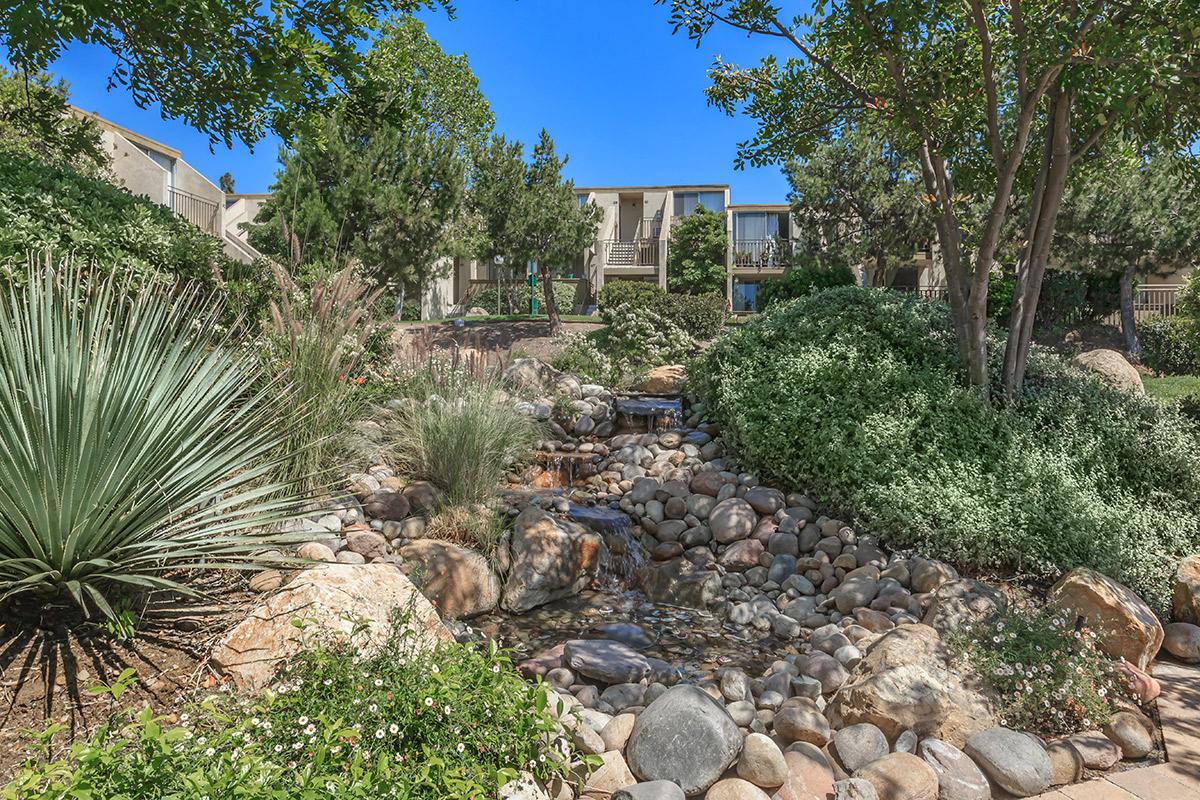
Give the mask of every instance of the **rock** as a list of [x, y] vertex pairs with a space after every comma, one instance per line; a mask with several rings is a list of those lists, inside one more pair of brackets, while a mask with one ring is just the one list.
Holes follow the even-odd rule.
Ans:
[[715, 601], [721, 590], [721, 580], [717, 572], [698, 567], [685, 558], [677, 558], [670, 561], [649, 565], [641, 574], [641, 588], [650, 602], [693, 608], [703, 609]]
[[564, 663], [571, 669], [578, 673], [609, 684], [616, 684], [637, 682], [645, 678], [650, 669], [650, 665], [646, 658], [629, 647], [618, 642], [598, 639], [579, 640], [569, 640], [564, 646]]
[[336, 557], [333, 550], [325, 544], [318, 542], [306, 542], [297, 548], [297, 557], [303, 559], [318, 562], [336, 562]]
[[743, 539], [729, 544], [717, 561], [727, 570], [734, 572], [744, 572], [759, 566], [759, 562], [765, 550], [762, 543], [756, 539]]
[[916, 733], [910, 730], [905, 730], [897, 737], [892, 749], [896, 752], [904, 752], [916, 754], [919, 740], [919, 738]]
[[559, 644], [517, 664], [518, 671], [527, 678], [544, 677], [561, 665], [565, 648], [564, 644]]
[[822, 652], [815, 652], [803, 657], [798, 663], [803, 674], [817, 680], [820, 684], [822, 694], [832, 694], [842, 687], [850, 675], [844, 666], [831, 656]]
[[708, 524], [714, 538], [718, 543], [727, 544], [745, 539], [749, 536], [758, 520], [758, 516], [752, 506], [742, 498], [731, 497], [718, 503], [709, 513]]
[[1082, 779], [1084, 768], [1083, 760], [1077, 749], [1068, 740], [1061, 740], [1048, 745], [1046, 751], [1051, 763], [1051, 786], [1056, 786], [1075, 783]]
[[399, 521], [408, 517], [411, 509], [411, 505], [408, 499], [402, 493], [393, 491], [378, 491], [367, 497], [363, 504], [363, 511], [367, 517], [389, 521]]
[[601, 754], [602, 763], [587, 775], [580, 792], [580, 797], [590, 800], [608, 800], [617, 790], [635, 783], [635, 777], [631, 772], [625, 758], [618, 752], [610, 751]]
[[871, 784], [880, 800], [938, 800], [939, 785], [937, 775], [931, 766], [916, 756], [906, 753], [891, 753], [854, 772], [853, 778], [863, 780]]
[[877, 595], [879, 587], [878, 581], [868, 575], [854, 575], [846, 578], [831, 594], [839, 611], [843, 614], [850, 614], [854, 609], [868, 605]]
[[635, 391], [651, 394], [670, 395], [679, 394], [686, 377], [686, 367], [677, 364], [660, 366], [650, 369], [640, 381], [634, 387]]
[[1051, 764], [1044, 748], [1033, 738], [1023, 733], [997, 726], [974, 734], [968, 738], [965, 751], [985, 773], [1003, 789], [1016, 797], [1029, 797], [1042, 793], [1049, 787], [1051, 779]]
[[942, 635], [961, 628], [970, 623], [990, 618], [1006, 609], [1007, 603], [1000, 591], [970, 578], [944, 582], [935, 592], [922, 622], [936, 629]]
[[736, 483], [736, 478], [714, 471], [698, 472], [691, 480], [690, 487], [692, 492], [716, 498], [724, 486]]
[[248, 580], [248, 588], [252, 591], [262, 593], [272, 592], [282, 586], [283, 580], [283, 574], [278, 570], [268, 569], [256, 573]]
[[759, 514], [768, 516], [773, 515], [785, 507], [785, 496], [781, 491], [768, 487], [759, 486], [748, 489], [743, 498]]
[[776, 713], [773, 722], [775, 733], [789, 743], [796, 742], [806, 742], [822, 748], [829, 740], [831, 735], [830, 724], [817, 705], [811, 700], [801, 697], [793, 697], [786, 701]]
[[1140, 716], [1128, 711], [1119, 711], [1114, 713], [1108, 725], [1104, 726], [1103, 733], [1120, 748], [1122, 755], [1125, 759], [1138, 759], [1143, 758], [1153, 750], [1154, 742], [1148, 729]]
[[851, 778], [838, 781], [833, 785], [832, 800], [881, 800], [873, 785], [866, 780], [858, 778]]
[[361, 554], [348, 550], [341, 550], [336, 554], [335, 559], [337, 563], [349, 565], [361, 565], [366, 563], [367, 559]]
[[403, 496], [408, 500], [413, 514], [420, 515], [426, 515], [435, 511], [441, 504], [440, 492], [433, 484], [426, 481], [416, 481], [403, 489]]
[[636, 504], [644, 504], [654, 499], [660, 487], [660, 481], [656, 478], [650, 477], [634, 479], [632, 489], [627, 495], [630, 501]]
[[1086, 768], [1098, 770], [1107, 770], [1119, 762], [1122, 756], [1121, 748], [1113, 741], [1099, 731], [1089, 731], [1071, 735], [1065, 741], [1071, 745], [1079, 754]]
[[760, 733], [750, 733], [744, 740], [742, 750], [737, 763], [737, 773], [739, 777], [760, 787], [772, 788], [782, 785], [787, 778], [789, 770], [783, 754], [778, 745], [769, 737]]
[[879, 727], [890, 740], [909, 728], [922, 737], [932, 737], [960, 746], [971, 734], [993, 726], [995, 717], [986, 696], [964, 685], [948, 665], [948, 656], [935, 629], [922, 624], [903, 625], [884, 635], [871, 646], [853, 678], [831, 700], [825, 712], [836, 728], [867, 721]]
[[729, 778], [718, 781], [704, 794], [704, 800], [770, 800], [769, 796], [754, 784], [739, 778]]
[[919, 755], [933, 770], [937, 777], [939, 792], [939, 800], [991, 800], [991, 790], [987, 779], [978, 766], [960, 749], [938, 739], [929, 738], [920, 742], [918, 749]]
[[424, 539], [404, 545], [399, 552], [405, 562], [404, 570], [445, 617], [459, 619], [472, 617], [492, 610], [498, 605], [501, 589], [500, 580], [492, 571], [488, 560], [477, 551], [438, 540]]
[[589, 637], [609, 639], [620, 642], [636, 650], [643, 650], [649, 648], [654, 642], [654, 638], [641, 626], [635, 623], [625, 622], [602, 623], [589, 629], [587, 633]]
[[1183, 661], [1189, 663], [1200, 662], [1200, 626], [1190, 623], [1178, 622], [1165, 625], [1163, 646], [1170, 654]]
[[509, 568], [503, 589], [501, 604], [505, 609], [515, 613], [522, 613], [545, 603], [576, 594], [589, 584], [598, 571], [605, 548], [601, 536], [574, 522], [558, 519], [531, 505], [517, 517], [507, 545]]
[[934, 591], [945, 582], [957, 579], [959, 574], [951, 567], [939, 561], [921, 560], [914, 559], [910, 570], [912, 591], [919, 593], [928, 593]]
[[[391, 620], [394, 612], [405, 612], [408, 616], [403, 628], [415, 653], [454, 639], [430, 604], [404, 574], [388, 563], [357, 566], [328, 564], [301, 571], [284, 589], [268, 598], [215, 644], [209, 662], [219, 671], [229, 676], [238, 688], [255, 692], [269, 684], [279, 663], [301, 651], [304, 639], [321, 630], [334, 637], [347, 637], [361, 621], [363, 629], [355, 646], [364, 657], [377, 653], [392, 632]], [[308, 622], [303, 629], [291, 623], [298, 618]]]
[[1146, 393], [1139, 373], [1118, 351], [1101, 348], [1080, 353], [1072, 359], [1075, 364], [1094, 373], [1104, 382], [1120, 390], [1140, 395]]
[[517, 358], [503, 372], [502, 377], [505, 382], [519, 389], [526, 389], [541, 393], [545, 389], [557, 382], [565, 375], [549, 365], [534, 358]]
[[1172, 605], [1173, 615], [1176, 621], [1200, 624], [1200, 555], [1192, 555], [1181, 561], [1173, 577], [1173, 592]]
[[1157, 680], [1144, 671], [1124, 661], [1116, 663], [1118, 676], [1124, 688], [1134, 697], [1144, 704], [1154, 701], [1161, 693], [1161, 685]]
[[1066, 574], [1049, 592], [1048, 600], [1066, 610], [1083, 617], [1098, 634], [1097, 643], [1101, 650], [1114, 658], [1123, 658], [1144, 671], [1158, 651], [1164, 636], [1163, 628], [1155, 614], [1133, 591], [1100, 573], [1085, 567], [1077, 567]]
[[636, 720], [636, 715], [629, 713], [621, 713], [616, 716], [605, 725], [599, 733], [606, 750], [623, 751], [632, 732], [633, 726]]
[[833, 736], [833, 752], [847, 773], [851, 774], [888, 754], [889, 748], [887, 739], [879, 728], [869, 723], [860, 723], [838, 730]]
[[699, 794], [715, 783], [739, 755], [742, 745], [742, 737], [736, 725], [719, 702], [695, 686], [679, 685], [670, 689], [651, 703], [639, 714], [626, 749], [629, 765], [638, 778], [645, 781], [668, 780], [676, 782], [687, 795]]
[[346, 536], [346, 549], [351, 552], [359, 554], [366, 560], [370, 560], [384, 556], [388, 554], [388, 542], [381, 534], [367, 530], [352, 530]]
[[615, 792], [612, 796], [612, 800], [686, 800], [683, 790], [676, 784], [670, 781], [651, 781], [628, 786]]
[[579, 725], [572, 732], [572, 742], [580, 752], [590, 755], [598, 755], [606, 751], [603, 740], [597, 732], [587, 725]]
[[500, 800], [551, 800], [549, 795], [532, 774], [522, 771], [517, 778], [505, 784], [499, 789], [498, 796]]

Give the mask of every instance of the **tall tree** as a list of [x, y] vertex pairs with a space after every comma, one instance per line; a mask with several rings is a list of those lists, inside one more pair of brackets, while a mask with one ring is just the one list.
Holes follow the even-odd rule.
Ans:
[[784, 168], [791, 187], [791, 212], [802, 234], [800, 246], [821, 261], [863, 270], [864, 284], [879, 287], [890, 286], [899, 268], [912, 262], [914, 255], [936, 237], [917, 164], [875, 133], [861, 126], [847, 128], [841, 136], [819, 144], [809, 156], [792, 161]]
[[1065, 194], [1055, 247], [1057, 256], [1068, 267], [1121, 275], [1120, 292], [1121, 325], [1127, 351], [1136, 358], [1141, 354], [1134, 313], [1134, 284], [1138, 277], [1165, 271], [1173, 271], [1200, 264], [1200, 183], [1197, 178], [1199, 164], [1195, 156], [1169, 153], [1142, 154], [1134, 147], [1119, 147], [1104, 155], [1074, 179]]
[[235, 180], [230, 172], [226, 171], [219, 177], [218, 184], [219, 188], [226, 194], [231, 194], [235, 192]]
[[67, 166], [93, 178], [107, 168], [108, 162], [102, 147], [100, 130], [90, 119], [72, 114], [65, 82], [55, 80], [48, 74], [19, 74], [0, 68], [0, 149], [27, 154], [53, 166]]
[[[936, 227], [959, 344], [970, 382], [988, 392], [987, 287], [1015, 194], [1029, 197], [1003, 373], [1004, 388], [1011, 397], [1021, 390], [1039, 291], [1070, 166], [1094, 153], [1109, 134], [1122, 129], [1177, 145], [1194, 141], [1200, 128], [1200, 7], [1190, 0], [1088, 0], [1010, 0], [989, 4], [981, 0], [818, 0], [812, 13], [784, 14], [783, 3], [769, 0], [655, 0], [670, 5], [673, 24], [698, 40], [719, 23], [779, 42], [788, 52], [782, 61], [773, 53], [749, 69], [717, 60], [710, 73], [709, 101], [731, 114], [741, 109], [758, 120], [758, 133], [739, 147], [738, 164], [781, 162], [811, 154], [819, 142], [864, 118], [877, 125], [893, 146], [916, 154]], [[961, 209], [980, 201], [987, 209], [977, 225], [965, 225]]]
[[724, 292], [726, 280], [725, 260], [729, 242], [725, 214], [711, 211], [702, 206], [698, 205], [693, 213], [677, 220], [671, 233], [671, 241], [668, 253], [668, 285], [671, 290], [694, 294], [713, 292]]
[[478, 254], [488, 259], [499, 255], [514, 265], [537, 263], [539, 280], [544, 288], [551, 336], [561, 331], [561, 319], [554, 296], [552, 280], [556, 269], [571, 263], [594, 240], [603, 212], [597, 205], [578, 202], [572, 181], [563, 179], [561, 172], [567, 160], [556, 155], [553, 141], [546, 130], [542, 130], [538, 144], [532, 151], [528, 163], [524, 162], [522, 145], [497, 136], [478, 161], [471, 197], [473, 207], [485, 233], [485, 241]]
[[282, 3], [256, 3], [231, 0], [191, 3], [168, 0], [123, 0], [81, 3], [64, 0], [0, 0], [0, 43], [7, 51], [10, 64], [29, 74], [42, 72], [72, 42], [85, 42], [107, 48], [117, 59], [108, 83], [126, 87], [139, 107], [161, 104], [164, 114], [181, 119], [229, 147], [235, 138], [252, 146], [270, 129], [288, 140], [303, 114], [330, 108], [344, 93], [346, 85], [362, 68], [364, 47], [387, 17], [431, 7], [448, 7], [446, 0], [292, 0]]

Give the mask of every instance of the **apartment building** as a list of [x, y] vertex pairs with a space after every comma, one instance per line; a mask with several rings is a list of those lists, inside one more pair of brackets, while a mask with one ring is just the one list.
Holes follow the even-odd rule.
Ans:
[[178, 216], [192, 223], [206, 233], [221, 240], [225, 253], [231, 258], [248, 264], [260, 255], [245, 240], [243, 236], [232, 233], [227, 223], [226, 195], [222, 190], [184, 160], [180, 151], [95, 115], [73, 107], [73, 114], [93, 121], [101, 131], [102, 145], [109, 158], [111, 176], [115, 184], [170, 209]]

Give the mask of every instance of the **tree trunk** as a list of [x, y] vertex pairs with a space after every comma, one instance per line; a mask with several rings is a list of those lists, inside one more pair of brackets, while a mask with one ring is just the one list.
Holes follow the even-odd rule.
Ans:
[[550, 336], [557, 336], [561, 331], [562, 324], [557, 307], [554, 294], [550, 268], [539, 261], [539, 280], [542, 285], [545, 299], [546, 312], [549, 319]]
[[1065, 93], [1056, 92], [1052, 100], [1051, 122], [1047, 130], [1049, 163], [1046, 167], [1044, 185], [1039, 181], [1040, 195], [1031, 206], [1031, 222], [1027, 229], [1033, 233], [1026, 245], [1027, 258], [1019, 264], [1004, 364], [1004, 386], [1006, 394], [1012, 400], [1022, 389], [1031, 343], [1040, 291], [1069, 171], [1071, 155], [1070, 128], [1071, 97]]
[[1141, 348], [1137, 333], [1134, 309], [1134, 283], [1137, 267], [1136, 261], [1131, 260], [1126, 266], [1120, 281], [1120, 318], [1126, 349], [1132, 358], [1140, 360], [1141, 356]]

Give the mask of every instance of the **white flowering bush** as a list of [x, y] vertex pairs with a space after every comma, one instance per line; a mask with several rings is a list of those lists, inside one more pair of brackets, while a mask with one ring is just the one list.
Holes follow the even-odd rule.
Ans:
[[173, 724], [145, 709], [133, 717], [117, 717], [87, 742], [74, 744], [66, 757], [48, 762], [45, 757], [59, 729], [51, 728], [40, 739], [42, 757], [32, 757], [0, 795], [5, 800], [65, 800], [84, 796], [144, 800], [178, 797], [193, 800], [306, 800], [331, 797], [340, 800], [494, 798], [499, 788], [525, 771], [544, 781], [565, 775], [570, 760], [591, 761], [574, 755], [548, 704], [547, 688], [523, 681], [502, 652], [451, 644], [414, 658], [403, 637], [395, 636], [377, 656], [357, 662], [355, 642], [319, 647], [298, 656], [281, 671], [278, 681], [259, 699], [218, 693], [193, 705]]
[[1114, 662], [1096, 648], [1096, 632], [1084, 626], [1077, 626], [1074, 618], [1050, 607], [1035, 611], [1025, 610], [1005, 614], [962, 627], [951, 634], [949, 641], [962, 663], [980, 676], [992, 691], [1003, 725], [1048, 735], [1061, 735], [1099, 728], [1108, 722], [1118, 699], [1126, 696]]
[[564, 343], [553, 363], [556, 368], [577, 375], [587, 380], [614, 386], [629, 385], [652, 367], [683, 362], [696, 347], [695, 339], [677, 324], [653, 309], [624, 302], [605, 313], [610, 325], [605, 329], [589, 335], [571, 334], [564, 338]]

